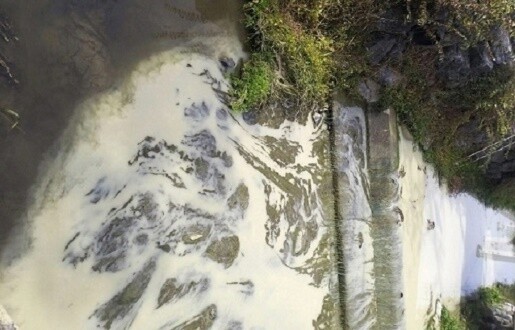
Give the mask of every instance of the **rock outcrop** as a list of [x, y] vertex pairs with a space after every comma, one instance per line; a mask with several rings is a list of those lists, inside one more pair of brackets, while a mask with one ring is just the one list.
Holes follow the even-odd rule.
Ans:
[[[382, 89], [397, 86], [403, 79], [402, 72], [398, 72], [392, 67], [397, 67], [408, 49], [430, 50], [435, 57], [427, 60], [427, 65], [436, 73], [427, 84], [437, 84], [447, 91], [460, 91], [487, 74], [495, 74], [515, 68], [515, 38], [511, 37], [508, 30], [500, 26], [495, 26], [478, 41], [472, 37], [468, 39], [453, 26], [453, 18], [449, 9], [431, 10], [422, 22], [404, 8], [395, 7], [387, 10], [379, 17], [369, 38], [371, 40], [367, 48], [369, 62], [376, 71], [364, 79], [357, 87], [357, 91], [368, 104], [373, 105], [379, 101]], [[471, 118], [469, 122], [462, 123], [457, 129], [454, 143], [457, 148], [471, 153], [482, 150], [478, 155], [486, 168], [485, 176], [494, 183], [502, 183], [515, 177], [515, 143], [513, 139], [493, 143], [478, 118]], [[505, 136], [515, 135], [515, 127], [512, 127], [512, 132], [508, 132]]]
[[496, 305], [489, 308], [490, 316], [491, 316], [485, 323], [485, 327], [488, 329], [511, 330], [515, 328], [515, 305], [508, 303], [504, 303], [502, 304]]
[[464, 86], [470, 79], [476, 78], [480, 75], [490, 72], [497, 66], [513, 66], [515, 62], [515, 55], [513, 49], [513, 42], [507, 30], [499, 26], [494, 27], [484, 41], [469, 45], [468, 41], [451, 29], [449, 13], [444, 11], [434, 15], [434, 19], [438, 24], [438, 29], [431, 33], [424, 27], [418, 25], [416, 21], [406, 19], [409, 15], [404, 9], [394, 8], [385, 12], [378, 20], [367, 49], [369, 61], [373, 66], [388, 62], [399, 62], [408, 46], [423, 46], [440, 45], [442, 53], [437, 65], [437, 70], [439, 78], [446, 83], [448, 87]]

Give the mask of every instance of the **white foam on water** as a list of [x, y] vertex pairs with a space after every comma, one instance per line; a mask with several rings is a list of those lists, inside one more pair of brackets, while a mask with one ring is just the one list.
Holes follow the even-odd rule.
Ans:
[[[236, 146], [242, 147], [279, 175], [294, 174], [297, 180], [314, 186], [312, 179], [317, 166], [311, 147], [318, 134], [312, 124], [285, 123], [280, 129], [274, 130], [245, 125], [239, 116], [226, 118], [224, 125], [216, 115], [217, 110], [226, 108], [217, 97], [212, 87], [227, 91], [227, 83], [215, 61], [210, 57], [178, 50], [157, 55], [138, 66], [130, 78], [116, 89], [91, 99], [83, 104], [62, 139], [58, 156], [51, 160], [35, 191], [35, 201], [28, 213], [31, 242], [30, 251], [1, 271], [0, 300], [21, 329], [91, 329], [97, 327], [98, 320], [94, 313], [127, 285], [149, 260], [155, 260], [156, 268], [142, 296], [126, 316], [115, 319], [112, 328], [155, 329], [165, 326], [170, 328], [190, 319], [211, 304], [217, 305], [217, 315], [213, 328], [219, 329], [236, 320], [246, 328], [259, 329], [309, 329], [321, 311], [323, 297], [328, 294], [331, 283], [326, 280], [317, 287], [309, 275], [300, 273], [292, 268], [304, 264], [312, 255], [326, 230], [319, 206], [311, 214], [319, 229], [308, 251], [297, 257], [285, 257], [279, 244], [273, 248], [265, 243], [265, 221], [267, 217], [263, 183], [269, 180], [242, 157]], [[156, 248], [138, 247], [131, 241], [124, 262], [114, 271], [92, 271], [95, 261], [92, 251], [99, 247], [98, 233], [106, 224], [106, 215], [131, 198], [151, 191], [156, 220], [145, 220], [147, 227], [138, 229], [153, 237], [162, 237], [174, 226], [189, 220], [178, 217], [173, 219], [169, 209], [170, 203], [199, 210], [222, 217], [221, 231], [212, 233], [213, 237], [221, 237], [229, 232], [239, 237], [240, 246], [238, 255], [231, 267], [226, 268], [180, 242], [174, 248], [174, 253], [164, 253]], [[138, 146], [149, 135], [155, 143], [162, 140], [181, 147], [192, 155], [199, 153], [198, 149], [180, 145], [185, 137], [206, 130], [215, 137], [217, 149], [231, 157], [234, 164], [223, 172], [226, 195], [201, 194], [207, 184], [187, 175], [182, 176], [185, 189], [171, 185], [165, 174], [187, 172], [187, 162], [157, 151], [140, 163], [147, 162], [144, 174], [141, 166], [133, 166], [128, 163], [137, 154]], [[158, 294], [165, 280], [172, 277], [184, 282], [209, 278], [209, 288], [204, 292], [187, 295], [173, 303], [166, 304], [157, 309]], [[263, 135], [288, 138], [302, 146], [293, 167], [282, 167], [270, 158], [269, 149], [260, 141]], [[227, 208], [226, 198], [241, 183], [246, 184], [250, 196], [248, 209], [242, 214]], [[209, 109], [209, 115], [198, 120], [184, 117], [185, 107], [203, 104]], [[252, 281], [251, 295], [241, 286], [227, 283]], [[90, 251], [73, 265], [65, 258], [80, 255], [84, 251]], [[235, 58], [243, 55], [232, 48], [224, 51]], [[283, 220], [281, 237], [284, 241], [286, 228]], [[307, 170], [296, 172], [299, 165]], [[149, 242], [152, 247], [160, 242]]]
[[[420, 152], [416, 150], [412, 142], [403, 137], [400, 142], [400, 151], [401, 165], [407, 174], [401, 179], [403, 191], [400, 204], [405, 216], [403, 228], [404, 282], [406, 304], [407, 328], [422, 328], [428, 317], [433, 316], [438, 301], [453, 309], [459, 302], [462, 295], [468, 294], [482, 286], [488, 286], [498, 282], [511, 283], [515, 282], [515, 256], [510, 242], [515, 232], [515, 220], [505, 213], [492, 210], [468, 194], [450, 195], [445, 186], [441, 186], [431, 166], [424, 163]], [[427, 219], [435, 222], [435, 230], [427, 230]]]
[[[376, 322], [376, 318], [374, 291], [374, 251], [371, 233], [371, 210], [368, 201], [367, 191], [368, 187], [366, 147], [367, 143], [366, 130], [366, 122], [364, 111], [357, 107], [343, 107], [336, 103], [334, 107], [336, 117], [334, 121], [336, 162], [339, 179], [339, 198], [342, 221], [340, 225], [342, 236], [343, 255], [345, 268], [345, 308], [347, 325], [352, 329], [370, 329]], [[361, 131], [361, 140], [359, 134], [349, 135], [350, 130]], [[357, 156], [358, 151], [362, 151], [362, 159]]]
[[19, 329], [14, 323], [3, 307], [3, 306], [0, 305], [0, 329], [17, 330]]

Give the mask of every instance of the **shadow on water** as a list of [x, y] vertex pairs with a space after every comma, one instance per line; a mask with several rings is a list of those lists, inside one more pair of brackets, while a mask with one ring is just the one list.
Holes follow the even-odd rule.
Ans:
[[5, 79], [0, 82], [0, 107], [15, 110], [20, 116], [20, 129], [11, 129], [4, 118], [0, 118], [0, 247], [4, 245], [24, 213], [30, 195], [28, 191], [36, 179], [40, 165], [45, 155], [52, 158], [52, 147], [67, 125], [77, 104], [89, 96], [109, 88], [125, 75], [142, 59], [156, 52], [179, 46], [197, 36], [209, 36], [214, 23], [222, 29], [236, 29], [242, 33], [239, 27], [241, 8], [240, 0], [209, 1], [163, 0], [159, 1], [131, 0], [126, 1], [108, 0], [85, 1], [81, 0], [4, 0], [0, 9], [10, 21], [20, 41], [0, 42], [0, 53], [7, 58], [13, 72], [20, 84], [13, 86]]

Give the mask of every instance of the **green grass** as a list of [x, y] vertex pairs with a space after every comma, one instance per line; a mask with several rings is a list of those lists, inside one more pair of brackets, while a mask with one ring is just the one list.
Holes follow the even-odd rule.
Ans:
[[477, 294], [480, 301], [481, 301], [488, 306], [492, 306], [500, 303], [504, 300], [503, 296], [501, 292], [498, 287], [492, 286], [494, 287], [483, 287], [478, 289]]
[[[285, 2], [277, 0], [255, 0], [244, 5], [245, 22], [249, 35], [249, 46], [253, 49], [254, 53], [249, 62], [244, 65], [241, 79], [237, 79], [233, 93], [234, 97], [233, 107], [237, 112], [261, 107], [267, 103], [280, 99], [289, 99], [295, 101], [296, 108], [309, 109], [314, 106], [322, 106], [327, 100], [330, 94], [333, 65], [331, 56], [332, 52], [332, 41], [323, 35], [314, 35], [304, 26], [294, 19], [290, 12], [283, 6]], [[265, 93], [264, 87], [272, 89]], [[259, 62], [254, 59], [258, 56]], [[267, 73], [274, 72], [273, 76]]]
[[[497, 283], [496, 286], [500, 292], [502, 296], [503, 297], [509, 302], [513, 304], [515, 304], [515, 283], [509, 285], [501, 283]], [[515, 236], [514, 239], [515, 241]]]
[[465, 330], [466, 328], [465, 324], [464, 323], [459, 317], [454, 315], [444, 306], [443, 306], [441, 311], [440, 324], [440, 330]]
[[231, 102], [232, 109], [237, 112], [248, 110], [254, 107], [259, 107], [267, 101], [272, 91], [274, 76], [273, 69], [265, 58], [259, 54], [253, 54], [250, 59], [250, 60], [244, 63], [241, 76], [231, 78], [232, 88], [232, 92], [234, 96]]

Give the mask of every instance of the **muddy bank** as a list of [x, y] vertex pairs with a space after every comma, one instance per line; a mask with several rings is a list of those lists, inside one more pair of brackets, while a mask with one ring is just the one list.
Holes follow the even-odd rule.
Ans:
[[[195, 38], [216, 34], [228, 34], [238, 30], [239, 1], [219, 1], [215, 3], [201, 0], [189, 3], [177, 1], [159, 1], [150, 3], [138, 0], [126, 1], [9, 1], [4, 1], [0, 9], [9, 20], [19, 40], [8, 44], [2, 42], [0, 50], [7, 58], [18, 85], [4, 79], [0, 82], [0, 107], [12, 109], [20, 115], [18, 128], [12, 130], [4, 117], [0, 118], [0, 247], [10, 234], [17, 219], [23, 215], [30, 186], [34, 183], [44, 154], [49, 151], [68, 123], [78, 103], [90, 96], [112, 86], [122, 79], [138, 61], [155, 52], [181, 46], [193, 47], [198, 52], [210, 54], [213, 50], [195, 43]], [[50, 150], [49, 159], [56, 153]]]

